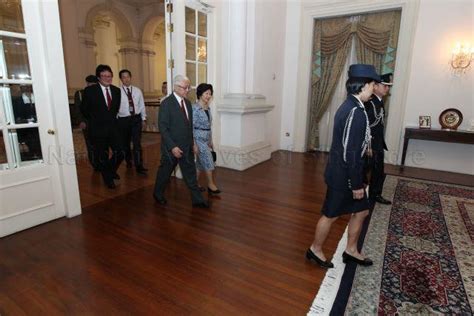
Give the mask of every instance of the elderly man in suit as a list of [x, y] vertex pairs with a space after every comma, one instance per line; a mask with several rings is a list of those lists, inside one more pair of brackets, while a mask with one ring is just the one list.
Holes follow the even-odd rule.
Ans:
[[[105, 183], [108, 188], [113, 189], [116, 187], [114, 181], [120, 179], [116, 172], [124, 157], [122, 149], [117, 121], [117, 115], [121, 101], [121, 92], [119, 88], [112, 85], [113, 72], [108, 65], [98, 65], [96, 69], [96, 76], [98, 79], [98, 84], [84, 88], [83, 101], [81, 105], [81, 112], [89, 124], [89, 136], [94, 148], [94, 156], [95, 164], [101, 173]], [[113, 150], [113, 155], [109, 159], [109, 148]]]
[[193, 207], [209, 208], [209, 204], [204, 199], [200, 191], [197, 183], [196, 168], [194, 158], [194, 154], [197, 149], [194, 145], [193, 136], [193, 120], [191, 102], [186, 97], [190, 89], [190, 81], [186, 76], [178, 75], [174, 79], [173, 93], [168, 96], [160, 106], [159, 115], [159, 127], [162, 139], [161, 144], [161, 164], [157, 173], [153, 197], [158, 203], [163, 205], [167, 203], [164, 194], [165, 187], [175, 167], [179, 164], [182, 171], [184, 180], [190, 191]]

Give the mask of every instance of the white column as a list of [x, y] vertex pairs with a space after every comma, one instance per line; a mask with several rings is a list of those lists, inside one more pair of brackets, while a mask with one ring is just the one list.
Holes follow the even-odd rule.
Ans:
[[119, 51], [120, 55], [121, 63], [121, 68], [127, 69], [132, 72], [134, 86], [135, 85], [139, 87], [143, 87], [143, 81], [142, 66], [141, 68], [142, 63], [140, 50], [136, 42], [132, 41], [127, 41], [125, 42], [121, 42]]
[[96, 45], [93, 34], [84, 32], [79, 32], [80, 51], [81, 59], [83, 63], [82, 65], [82, 78], [84, 78], [90, 74], [95, 74], [95, 69], [97, 65], [96, 56]]
[[247, 1], [229, 1], [229, 18], [228, 22], [229, 32], [229, 77], [229, 82], [228, 93], [245, 93], [246, 44], [246, 17]]
[[143, 45], [141, 52], [142, 65], [143, 81], [144, 79], [142, 89], [145, 95], [149, 98], [158, 98], [159, 92], [155, 87], [155, 65], [156, 53], [152, 47]]
[[227, 10], [228, 18], [224, 29], [228, 30], [223, 32], [223, 39], [226, 43], [223, 53], [227, 56], [223, 60], [223, 77], [227, 79], [227, 88], [222, 99], [218, 101], [217, 108], [220, 120], [220, 134], [218, 154], [218, 165], [239, 170], [244, 170], [266, 160], [270, 159], [272, 149], [268, 138], [266, 113], [272, 110], [274, 106], [266, 104], [264, 95], [253, 94], [254, 75], [253, 64], [255, 57], [255, 39], [254, 35], [255, 29], [255, 2], [242, 0], [243, 1], [231, 1], [227, 3]]

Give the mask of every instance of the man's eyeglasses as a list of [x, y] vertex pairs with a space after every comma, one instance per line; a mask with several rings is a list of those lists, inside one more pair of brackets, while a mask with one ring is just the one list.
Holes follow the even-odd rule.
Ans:
[[192, 89], [191, 88], [190, 86], [184, 87], [180, 85], [175, 85], [183, 89], [188, 91]]

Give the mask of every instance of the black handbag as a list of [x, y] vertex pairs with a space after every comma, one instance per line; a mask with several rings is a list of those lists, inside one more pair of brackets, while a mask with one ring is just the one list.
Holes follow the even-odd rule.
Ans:
[[213, 160], [213, 162], [216, 162], [217, 157], [216, 152], [212, 150], [211, 152]]

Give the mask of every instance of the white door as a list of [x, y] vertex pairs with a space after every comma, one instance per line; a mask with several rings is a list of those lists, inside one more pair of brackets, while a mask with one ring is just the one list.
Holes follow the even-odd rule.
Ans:
[[[75, 213], [80, 211], [70, 128], [69, 117], [64, 118], [65, 113], [69, 114], [59, 23], [59, 13], [56, 1], [23, 0], [21, 1], [0, 1], [0, 237], [67, 215], [72, 216], [71, 197], [67, 202], [65, 188], [73, 188], [72, 199], [76, 205]], [[73, 176], [69, 176], [70, 169], [74, 171]], [[65, 183], [72, 182], [72, 186]]]
[[166, 38], [168, 66], [167, 77], [169, 93], [171, 93], [173, 85], [173, 77], [178, 74], [185, 75], [191, 80], [192, 91], [187, 95], [193, 102], [195, 97], [195, 89], [198, 84], [209, 82], [209, 74], [212, 70], [209, 61], [210, 44], [212, 37], [210, 25], [212, 25], [212, 7], [196, 0], [165, 0], [166, 24], [167, 38]]

